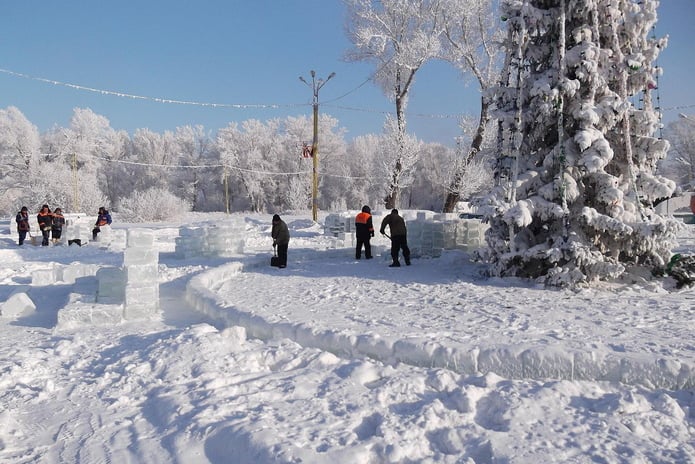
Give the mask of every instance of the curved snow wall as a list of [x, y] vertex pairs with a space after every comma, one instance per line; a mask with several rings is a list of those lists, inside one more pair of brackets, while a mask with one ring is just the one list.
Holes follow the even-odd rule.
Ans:
[[366, 356], [388, 364], [404, 363], [417, 366], [446, 368], [463, 374], [476, 374], [493, 372], [506, 378], [544, 380], [550, 379], [608, 381], [645, 386], [649, 388], [682, 389], [695, 387], [695, 370], [691, 365], [677, 361], [625, 353], [619, 356], [589, 351], [573, 351], [561, 346], [494, 345], [463, 350], [436, 343], [417, 343], [405, 340], [384, 338], [378, 336], [326, 330], [321, 331], [301, 323], [272, 323], [257, 315], [250, 314], [232, 306], [226, 306], [210, 288], [216, 283], [233, 279], [248, 266], [257, 266], [261, 263], [251, 261], [247, 263], [235, 262], [202, 273], [192, 278], [186, 289], [186, 299], [194, 308], [210, 317], [213, 322], [223, 327], [243, 326], [250, 336], [264, 340], [288, 338], [303, 346], [317, 348], [345, 357], [357, 357]]

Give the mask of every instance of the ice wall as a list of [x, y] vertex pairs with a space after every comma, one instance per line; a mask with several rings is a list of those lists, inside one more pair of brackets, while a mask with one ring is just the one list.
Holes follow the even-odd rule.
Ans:
[[185, 259], [200, 257], [231, 257], [244, 253], [244, 241], [246, 233], [246, 225], [243, 219], [234, 217], [216, 224], [194, 227], [180, 227], [179, 236], [175, 240], [175, 254], [178, 258]]

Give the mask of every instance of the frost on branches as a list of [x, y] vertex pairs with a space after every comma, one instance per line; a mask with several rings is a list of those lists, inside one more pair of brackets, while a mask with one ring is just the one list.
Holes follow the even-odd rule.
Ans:
[[507, 23], [507, 54], [501, 85], [490, 90], [494, 116], [499, 120], [497, 186], [483, 204], [491, 226], [487, 236], [488, 247], [481, 254], [493, 275], [535, 278], [550, 285], [566, 285], [619, 277], [631, 266], [662, 266], [669, 260], [679, 222], [655, 214], [654, 204], [673, 195], [675, 182], [655, 174], [657, 162], [666, 156], [669, 142], [653, 137], [659, 126], [659, 116], [652, 103], [651, 92], [656, 87], [659, 71], [654, 62], [667, 40], [651, 38], [658, 2], [654, 0], [506, 0], [502, 5], [502, 20]]

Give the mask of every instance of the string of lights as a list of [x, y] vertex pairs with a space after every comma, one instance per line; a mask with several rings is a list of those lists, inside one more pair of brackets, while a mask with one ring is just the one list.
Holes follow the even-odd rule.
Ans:
[[218, 108], [255, 109], [276, 109], [290, 107], [297, 107], [308, 106], [308, 104], [249, 104], [221, 103], [190, 101], [138, 95], [115, 91], [95, 88], [56, 80], [33, 76], [1, 68], [0, 72], [10, 75], [27, 79], [75, 89], [78, 90], [125, 98], [150, 101], [161, 103], [187, 105]]
[[[204, 102], [130, 94], [125, 92], [97, 88], [35, 76], [2, 68], [0, 68], [0, 72], [11, 76], [71, 88], [77, 90], [105, 95], [166, 104], [171, 104], [195, 106], [214, 108], [255, 109], [276, 109], [306, 107], [312, 103], [278, 104], [251, 104]], [[372, 79], [373, 74], [351, 90], [340, 96], [320, 104], [326, 107], [344, 110], [380, 114], [394, 114], [394, 111], [336, 105], [329, 104], [344, 98], [359, 89]], [[436, 119], [445, 119], [460, 118], [462, 114], [439, 114], [409, 113], [409, 117]]]
[[[0, 72], [12, 76], [75, 89], [99, 94], [167, 104], [174, 104], [218, 108], [253, 109], [275, 109], [310, 106], [310, 103], [283, 104], [251, 104], [204, 102], [138, 95], [122, 92], [91, 87], [45, 78], [33, 76], [27, 74], [6, 69], [0, 67]], [[393, 114], [393, 111], [329, 104], [347, 96], [359, 89], [372, 79], [374, 74], [349, 91], [335, 98], [321, 104], [323, 106], [342, 110], [363, 112], [379, 114]], [[461, 118], [463, 114], [440, 114], [410, 113], [409, 117], [436, 119], [454, 119]], [[668, 111], [695, 108], [695, 104], [662, 107], [662, 111]]]

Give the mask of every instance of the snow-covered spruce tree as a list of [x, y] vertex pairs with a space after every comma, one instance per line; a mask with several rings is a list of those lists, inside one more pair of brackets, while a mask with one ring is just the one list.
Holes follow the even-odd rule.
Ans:
[[502, 6], [502, 19], [508, 25], [507, 60], [500, 87], [492, 90], [499, 135], [498, 186], [486, 201], [491, 226], [487, 234], [488, 247], [480, 256], [489, 262], [491, 275], [535, 278], [550, 285], [566, 285], [621, 276], [629, 266], [661, 266], [669, 260], [679, 223], [656, 215], [652, 206], [659, 200], [672, 195], [676, 183], [655, 174], [657, 162], [667, 154], [668, 142], [652, 137], [660, 122], [649, 95], [659, 70], [653, 63], [667, 41], [650, 38], [658, 4], [656, 0], [506, 0]]

